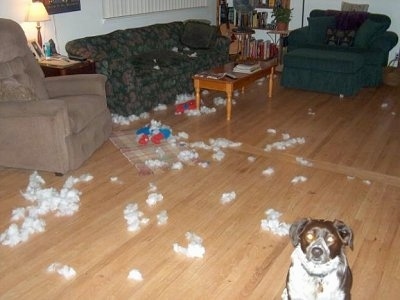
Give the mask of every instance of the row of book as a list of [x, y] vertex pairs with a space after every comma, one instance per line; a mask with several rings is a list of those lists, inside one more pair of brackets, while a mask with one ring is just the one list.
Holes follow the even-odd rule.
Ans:
[[232, 7], [225, 7], [221, 6], [220, 13], [220, 24], [224, 24], [229, 23], [236, 27], [254, 28], [261, 29], [273, 29], [272, 18], [268, 18], [272, 12], [264, 11], [260, 11], [254, 10], [246, 14], [242, 14], [240, 13]]
[[245, 58], [249, 58], [259, 60], [265, 60], [270, 58], [277, 57], [279, 53], [279, 49], [277, 45], [269, 40], [265, 40], [252, 38], [243, 41], [243, 44], [241, 56]]

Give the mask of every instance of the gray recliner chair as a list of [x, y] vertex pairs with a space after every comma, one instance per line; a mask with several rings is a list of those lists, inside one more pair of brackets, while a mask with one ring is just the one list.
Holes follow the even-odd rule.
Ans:
[[111, 116], [106, 102], [105, 87], [106, 76], [98, 74], [86, 74], [62, 76], [45, 78], [27, 43], [27, 39], [20, 25], [10, 19], [0, 19], [0, 166], [7, 167], [48, 171], [63, 174], [80, 166], [87, 159], [108, 139], [112, 126]]

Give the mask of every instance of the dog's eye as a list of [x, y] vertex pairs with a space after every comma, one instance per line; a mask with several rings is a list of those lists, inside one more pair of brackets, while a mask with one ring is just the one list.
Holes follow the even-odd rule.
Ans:
[[332, 235], [328, 235], [326, 239], [327, 243], [331, 244], [332, 243], [335, 241], [335, 237]]
[[306, 235], [306, 240], [309, 242], [314, 240], [314, 234], [312, 232], [308, 232]]

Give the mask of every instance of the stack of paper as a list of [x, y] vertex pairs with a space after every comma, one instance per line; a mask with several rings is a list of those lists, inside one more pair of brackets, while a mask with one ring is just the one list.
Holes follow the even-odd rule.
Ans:
[[243, 73], [252, 73], [257, 71], [261, 69], [260, 64], [257, 62], [253, 63], [242, 63], [235, 66], [233, 70], [234, 72]]

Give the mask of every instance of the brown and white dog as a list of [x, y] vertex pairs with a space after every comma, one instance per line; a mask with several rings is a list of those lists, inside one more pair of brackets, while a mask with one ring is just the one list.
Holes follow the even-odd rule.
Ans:
[[344, 250], [347, 245], [353, 250], [353, 234], [351, 229], [341, 221], [337, 220], [332, 221], [304, 218], [291, 225], [289, 232], [290, 237], [295, 249], [291, 256], [292, 262], [288, 272], [286, 286], [282, 295], [282, 299], [293, 300], [339, 300], [343, 299], [347, 300], [351, 298], [350, 293], [352, 282], [352, 276]]

